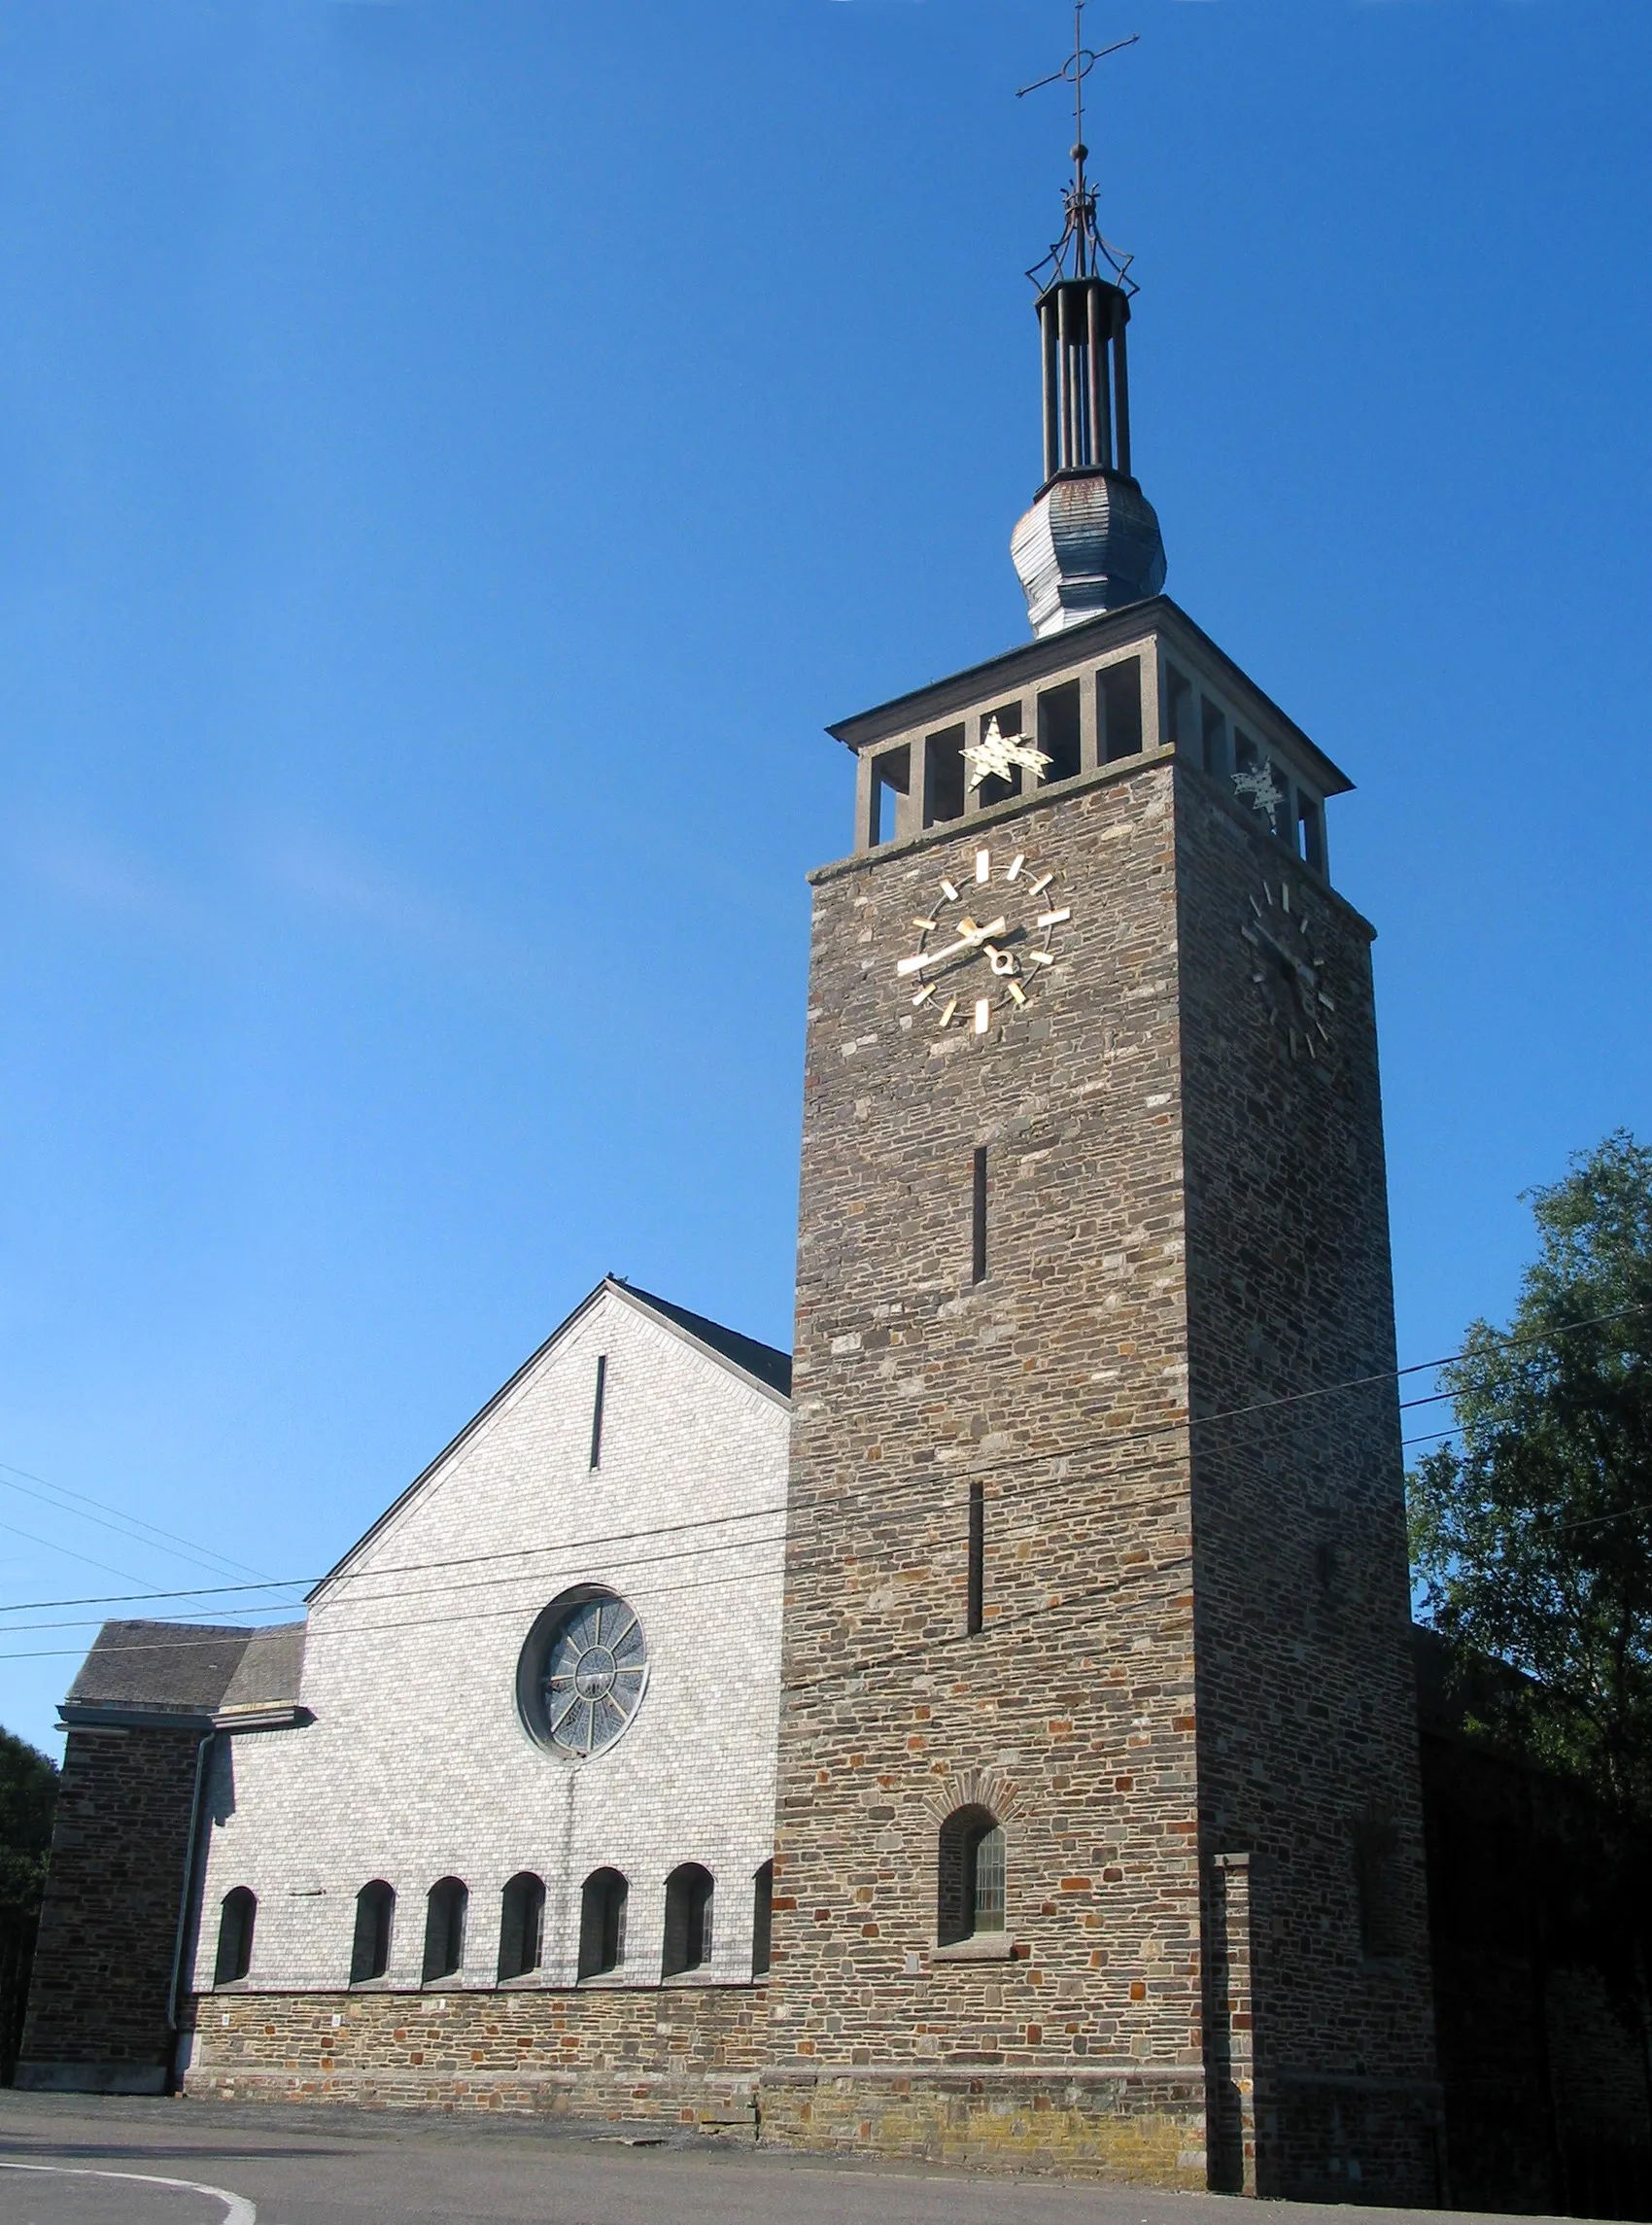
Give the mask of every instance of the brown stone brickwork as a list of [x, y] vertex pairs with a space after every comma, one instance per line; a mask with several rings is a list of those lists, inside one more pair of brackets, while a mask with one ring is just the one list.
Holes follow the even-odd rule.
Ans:
[[140, 1728], [69, 1731], [22, 2047], [21, 2065], [104, 2066], [118, 2080], [149, 2073], [157, 2088], [171, 2065], [171, 2036], [166, 2016], [201, 1729]]
[[[1066, 788], [857, 858], [817, 875], [806, 1092], [769, 2093], [765, 2128], [799, 2138], [918, 2147], [944, 2122], [955, 2154], [1001, 2152], [1002, 2081], [1018, 2080], [1061, 2157], [1202, 2183], [1212, 2138], [1219, 2182], [1405, 2202], [1434, 2198], [1439, 2159], [1374, 1018], [1365, 925], [1183, 760], [1154, 750]], [[1037, 1001], [981, 1039], [913, 1020], [894, 971], [942, 877], [967, 884], [978, 845], [1022, 851], [1074, 914]], [[936, 1953], [936, 1828], [949, 1809], [981, 1799], [1007, 1826], [1009, 1961], [958, 1963]], [[1310, 902], [1336, 1020], [1325, 1058], [1291, 1057], [1242, 930], [1284, 876]], [[1247, 1854], [1243, 1956], [1207, 1970], [1200, 1904], [1218, 1856]], [[985, 1627], [965, 1634], [970, 1479], [986, 1492]], [[989, 1151], [989, 1269], [971, 1281], [971, 1164]], [[1319, 1401], [1298, 1394], [1368, 1374], [1382, 1383]], [[1115, 2079], [1110, 2124], [1090, 2112], [1099, 2072]], [[1242, 1420], [1185, 1422], [1291, 1398]], [[1358, 1877], [1376, 1910], [1362, 1947]]]
[[[1367, 925], [1238, 816], [1199, 773], [1178, 766], [1179, 933], [1192, 1413], [1210, 1417], [1192, 1431], [1200, 1823], [1206, 1853], [1249, 1852], [1259, 2192], [1347, 2197], [1353, 2189], [1407, 2202], [1435, 2199], [1438, 2157], [1427, 1907], [1385, 1174]], [[1271, 961], [1242, 931], [1248, 923], [1320, 956], [1328, 1044], [1291, 1047], [1291, 1003], [1253, 977]], [[1359, 1886], [1363, 1865], [1380, 1933], [1362, 1940]]]
[[[805, 1113], [771, 2044], [776, 2081], [764, 2121], [775, 2135], [925, 2146], [934, 2126], [951, 2126], [949, 2151], [986, 2156], [1004, 2144], [990, 2090], [1013, 2079], [1061, 2153], [1163, 2179], [1204, 2180], [1191, 1533], [1184, 1408], [1187, 1342], [1179, 1079], [1174, 771], [1162, 761], [1122, 768], [1060, 801], [820, 875], [816, 889]], [[1020, 848], [1075, 912], [1049, 990], [1005, 1040], [914, 1025], [894, 971], [943, 876], [967, 884], [980, 840]], [[936, 1955], [936, 1837], [941, 1817], [980, 1797], [1006, 1823], [1008, 1961], [953, 1962]], [[966, 1636], [967, 1517], [970, 1479], [985, 1488], [984, 1629]], [[971, 1168], [978, 1145], [988, 1147], [988, 1274], [972, 1285]], [[912, 2078], [898, 2109], [889, 2102], [891, 2067]]]
[[500, 1990], [485, 1993], [389, 1993], [368, 1989], [327, 1994], [252, 1994], [233, 1989], [202, 1996], [193, 2004], [188, 2094], [223, 2099], [345, 2102], [363, 2106], [453, 2107], [579, 2114], [694, 2124], [709, 2129], [754, 2132], [762, 1988], [660, 1987]]

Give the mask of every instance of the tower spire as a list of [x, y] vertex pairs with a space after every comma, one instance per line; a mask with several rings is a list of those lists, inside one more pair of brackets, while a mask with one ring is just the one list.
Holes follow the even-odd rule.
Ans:
[[1128, 274], [1132, 258], [1111, 246], [1099, 229], [1084, 134], [1084, 82], [1098, 61], [1137, 42], [1137, 33], [1095, 52], [1083, 44], [1084, 0], [1075, 0], [1074, 52], [1058, 70], [1018, 89], [1017, 98], [1056, 82], [1074, 86], [1073, 183], [1063, 189], [1064, 229], [1029, 276], [1037, 287], [1043, 363], [1044, 480], [1033, 506], [1015, 528], [1011, 547], [1035, 631], [1043, 635], [1159, 592], [1167, 571], [1157, 519], [1132, 473], [1125, 330], [1137, 286]]

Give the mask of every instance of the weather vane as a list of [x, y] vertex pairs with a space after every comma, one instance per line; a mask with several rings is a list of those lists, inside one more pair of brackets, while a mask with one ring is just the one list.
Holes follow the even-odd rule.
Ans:
[[1112, 247], [1100, 233], [1095, 221], [1096, 193], [1086, 179], [1084, 166], [1089, 151], [1083, 136], [1084, 82], [1093, 67], [1102, 59], [1139, 42], [1135, 33], [1096, 52], [1084, 46], [1082, 18], [1086, 0], [1075, 0], [1074, 52], [1057, 71], [1017, 89], [1016, 99], [1055, 83], [1071, 83], [1075, 93], [1074, 184], [1062, 191], [1067, 222], [1061, 238], [1027, 275], [1042, 288], [1047, 270], [1054, 281], [1065, 277], [1068, 246], [1074, 250], [1076, 277], [1097, 273], [1103, 257], [1125, 291], [1133, 295], [1138, 290], [1127, 274], [1133, 257]]

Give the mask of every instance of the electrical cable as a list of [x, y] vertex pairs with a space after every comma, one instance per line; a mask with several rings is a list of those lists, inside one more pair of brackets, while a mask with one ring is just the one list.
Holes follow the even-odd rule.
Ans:
[[[1202, 1416], [1177, 1416], [1165, 1422], [1119, 1433], [1110, 1443], [1129, 1442], [1205, 1424], [1241, 1418], [1312, 1399], [1381, 1384], [1408, 1375], [1443, 1367], [1469, 1355], [1463, 1351], [1438, 1360], [1352, 1378], [1300, 1393], [1294, 1393]], [[566, 1552], [571, 1548], [561, 1542], [538, 1547], [518, 1548], [494, 1554], [455, 1556], [444, 1560], [400, 1564], [356, 1572], [340, 1569], [335, 1572], [339, 1580], [362, 1582], [391, 1575], [415, 1574], [480, 1565], [507, 1559], [520, 1561], [530, 1553]], [[295, 1579], [262, 1584], [202, 1589], [191, 1593], [131, 1594], [117, 1598], [15, 1603], [0, 1612], [16, 1613], [80, 1604], [133, 1604], [160, 1598], [198, 1597], [221, 1597], [231, 1590], [295, 1588], [302, 1582], [327, 1581]], [[734, 1514], [695, 1518], [678, 1524], [651, 1525], [645, 1530], [610, 1534], [613, 1542], [629, 1542], [638, 1537], [657, 1538], [674, 1531], [705, 1528], [787, 1512], [784, 1507], [741, 1511]], [[997, 1475], [1009, 1469], [1077, 1457], [1076, 1448], [1067, 1451], [1049, 1450], [1013, 1461], [998, 1462], [985, 1469], [946, 1469], [940, 1472], [946, 1480], [964, 1480], [981, 1475]], [[1510, 1344], [1527, 1344], [1648, 1310], [1637, 1304], [1543, 1332], [1541, 1336], [1508, 1337], [1501, 1340]], [[682, 1553], [653, 1556], [649, 1559], [686, 1558], [704, 1550], [739, 1550], [780, 1540], [751, 1540], [718, 1547], [688, 1547]], [[433, 1596], [429, 1586], [414, 1592], [367, 1595], [359, 1601], [360, 1606], [382, 1605], [397, 1599]], [[532, 1577], [533, 1570], [520, 1570], [497, 1580], [479, 1580], [477, 1584], [441, 1587], [448, 1591], [481, 1588], [483, 1581], [522, 1582]], [[1444, 1392], [1398, 1405], [1401, 1411], [1445, 1400], [1455, 1394]], [[390, 1625], [345, 1625], [336, 1633], [343, 1636], [349, 1629], [416, 1627], [421, 1617]], [[923, 1489], [932, 1494], [935, 1477], [927, 1474], [912, 1479], [903, 1488]], [[588, 1556], [592, 1547], [606, 1541], [599, 1538], [578, 1541], [578, 1548]], [[41, 1652], [0, 1654], [0, 1660], [48, 1657]], [[486, 1618], [479, 1616], [471, 1617], [430, 1617], [433, 1626], [446, 1621]], [[196, 1641], [177, 1641], [179, 1647], [214, 1644], [215, 1638]], [[226, 1611], [243, 1613], [278, 1611], [274, 1602], [263, 1608]], [[168, 1650], [157, 1648], [107, 1648], [103, 1651]], [[841, 1492], [829, 1505], [843, 1506], [850, 1495]], [[70, 1654], [71, 1649], [58, 1649], [56, 1655]], [[14, 1634], [22, 1635], [28, 1626], [20, 1626]], [[636, 1565], [649, 1565], [649, 1560], [639, 1559]], [[1110, 1474], [1106, 1480], [1117, 1481], [1117, 1475]], [[704, 1582], [719, 1582], [731, 1580], [711, 1579]]]

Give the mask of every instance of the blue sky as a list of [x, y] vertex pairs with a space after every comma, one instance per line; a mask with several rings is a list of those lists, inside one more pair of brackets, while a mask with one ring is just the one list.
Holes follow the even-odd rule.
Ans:
[[[850, 765], [823, 723], [1026, 637], [1007, 539], [1037, 478], [1035, 328], [1024, 271], [1053, 235], [1070, 127], [1055, 90], [1016, 103], [1013, 88], [1059, 62], [1071, 22], [1056, 0], [740, 0], [602, 9], [547, 0], [0, 0], [0, 1600], [48, 1599], [208, 1581], [173, 1548], [95, 1526], [78, 1491], [263, 1575], [325, 1568], [606, 1269], [783, 1344], [789, 1338], [809, 867], [848, 848]], [[1335, 876], [1375, 923], [1402, 1360], [1451, 1351], [1470, 1314], [1507, 1309], [1530, 1233], [1517, 1194], [1617, 1123], [1651, 1130], [1646, 1009], [1650, 772], [1647, 8], [1584, 0], [1091, 0], [1091, 41], [1142, 33], [1110, 63], [1089, 131], [1107, 232], [1138, 257], [1132, 372], [1136, 465], [1164, 524], [1172, 593], [1358, 781], [1331, 817]], [[44, 1742], [85, 1632], [73, 1627], [0, 1640], [0, 1720]]]

